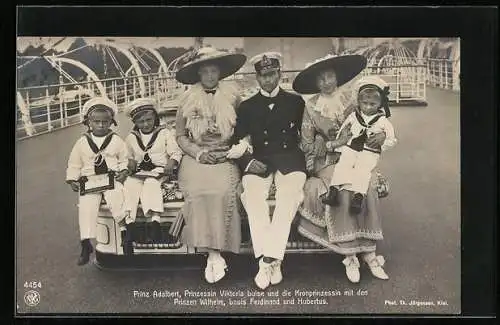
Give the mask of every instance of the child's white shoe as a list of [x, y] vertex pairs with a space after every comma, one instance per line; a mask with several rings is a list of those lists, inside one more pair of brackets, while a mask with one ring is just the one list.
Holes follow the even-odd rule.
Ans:
[[342, 262], [345, 266], [346, 270], [346, 274], [349, 280], [354, 283], [358, 283], [360, 280], [360, 274], [359, 270], [360, 264], [358, 258], [354, 255], [350, 255], [352, 256], [347, 256]]
[[370, 269], [372, 274], [377, 278], [385, 280], [389, 279], [389, 277], [386, 273], [382, 267], [385, 263], [385, 259], [382, 255], [376, 256], [374, 252], [366, 254], [365, 254], [363, 258], [364, 260], [368, 265]]

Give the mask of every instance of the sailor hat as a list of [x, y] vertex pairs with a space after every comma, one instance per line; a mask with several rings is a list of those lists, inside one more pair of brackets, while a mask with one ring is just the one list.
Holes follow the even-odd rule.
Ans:
[[282, 63], [282, 54], [278, 52], [267, 52], [256, 55], [249, 60], [250, 64], [254, 65], [255, 71], [259, 74], [265, 74], [269, 72], [276, 71], [280, 70]]
[[138, 114], [145, 111], [152, 111], [157, 113], [158, 112], [156, 108], [155, 102], [152, 99], [148, 98], [140, 98], [133, 101], [128, 105], [126, 113], [130, 118], [134, 119], [137, 115]]
[[382, 101], [381, 106], [384, 110], [386, 117], [390, 117], [391, 113], [389, 105], [389, 100], [390, 88], [387, 82], [386, 82], [381, 78], [377, 76], [373, 75], [363, 76], [356, 82], [356, 86], [354, 87], [354, 91], [356, 91], [356, 95], [361, 93], [364, 89], [372, 89], [377, 90], [382, 97]]
[[364, 76], [359, 79], [356, 84], [356, 88], [357, 93], [364, 89], [370, 88], [374, 88], [378, 90], [379, 92], [383, 93], [387, 93], [389, 89], [389, 86], [387, 82], [386, 82], [381, 78], [375, 75], [370, 75], [368, 76]]
[[82, 109], [82, 113], [84, 117], [84, 119], [87, 119], [90, 114], [96, 109], [98, 108], [102, 108], [106, 109], [111, 113], [113, 118], [114, 118], [118, 111], [117, 105], [112, 101], [109, 99], [105, 97], [94, 97], [87, 101], [84, 105]]

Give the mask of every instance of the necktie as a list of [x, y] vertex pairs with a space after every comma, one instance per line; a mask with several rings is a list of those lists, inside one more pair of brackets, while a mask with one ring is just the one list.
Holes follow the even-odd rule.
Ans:
[[216, 89], [210, 90], [205, 89], [205, 91], [204, 89], [205, 93], [214, 95], [216, 93]]
[[86, 134], [86, 137], [89, 145], [92, 151], [96, 154], [97, 154], [94, 160], [94, 171], [96, 175], [104, 174], [108, 172], [108, 166], [107, 166], [105, 158], [103, 157], [101, 152], [108, 146], [112, 138], [113, 134], [111, 132], [111, 134], [107, 136], [102, 145], [99, 149], [96, 144], [92, 140], [90, 135]]
[[377, 115], [373, 118], [367, 123], [364, 121], [360, 113], [356, 111], [355, 115], [358, 121], [361, 125], [363, 127], [363, 131], [361, 133], [358, 137], [352, 139], [350, 147], [354, 150], [358, 152], [363, 150], [365, 142], [366, 142], [367, 138], [367, 128], [374, 124], [383, 115]]
[[143, 159], [140, 163], [138, 167], [139, 167], [139, 170], [150, 171], [158, 167], [154, 164], [153, 164], [151, 159], [147, 151], [151, 149], [163, 127], [159, 127], [153, 131], [153, 134], [147, 145], [145, 147], [144, 145], [141, 138], [140, 134], [136, 132], [133, 132], [137, 140], [137, 142], [139, 146], [145, 153]]
[[139, 165], [139, 170], [150, 171], [157, 167], [152, 163], [151, 159], [148, 153], [146, 153], [143, 159]]

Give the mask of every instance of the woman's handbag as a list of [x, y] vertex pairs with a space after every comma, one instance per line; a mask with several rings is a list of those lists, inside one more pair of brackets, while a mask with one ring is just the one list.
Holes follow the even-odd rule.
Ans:
[[377, 179], [377, 184], [376, 188], [377, 192], [379, 198], [383, 198], [388, 196], [389, 194], [389, 184], [387, 180], [381, 173], [377, 171], [376, 173]]

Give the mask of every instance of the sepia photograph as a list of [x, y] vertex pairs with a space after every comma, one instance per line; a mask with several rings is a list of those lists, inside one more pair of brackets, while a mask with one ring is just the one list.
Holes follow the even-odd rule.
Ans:
[[17, 314], [177, 314], [181, 313], [240, 314], [461, 314], [461, 310], [460, 47], [460, 37], [166, 37], [68, 36], [18, 36], [16, 42], [16, 140], [15, 291]]

